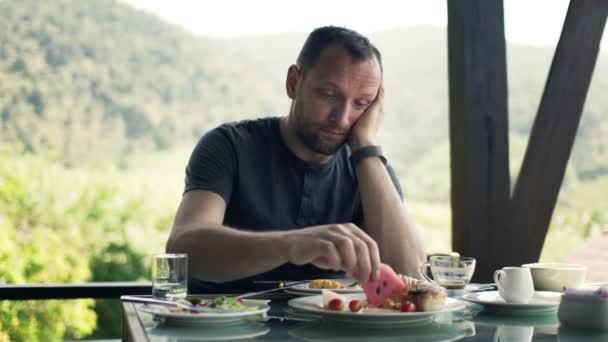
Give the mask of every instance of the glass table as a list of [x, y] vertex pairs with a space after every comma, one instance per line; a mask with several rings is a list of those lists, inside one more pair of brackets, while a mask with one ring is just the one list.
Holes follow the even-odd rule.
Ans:
[[287, 302], [293, 295], [277, 293], [264, 295], [257, 299], [270, 299], [270, 309], [265, 320], [246, 320], [236, 324], [206, 325], [170, 325], [160, 321], [151, 314], [143, 311], [143, 304], [128, 302], [122, 302], [123, 318], [123, 341], [156, 341], [160, 342], [179, 341], [338, 341], [513, 341], [521, 342], [534, 341], [608, 341], [608, 332], [581, 331], [560, 327], [556, 312], [537, 314], [510, 314], [502, 312], [487, 312], [479, 304], [468, 303], [463, 311], [437, 314], [429, 321], [414, 325], [394, 325], [376, 324], [361, 322], [356, 324], [336, 321], [329, 318], [320, 318], [299, 312], [288, 306]]

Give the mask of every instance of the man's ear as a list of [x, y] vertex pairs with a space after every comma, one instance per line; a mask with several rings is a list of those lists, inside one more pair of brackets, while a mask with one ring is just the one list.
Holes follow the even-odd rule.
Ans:
[[290, 99], [295, 99], [297, 86], [300, 79], [300, 69], [295, 65], [291, 65], [288, 70], [286, 81], [286, 92]]

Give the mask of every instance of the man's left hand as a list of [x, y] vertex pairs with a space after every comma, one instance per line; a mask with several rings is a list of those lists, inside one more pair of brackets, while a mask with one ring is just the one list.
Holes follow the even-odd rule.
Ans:
[[349, 141], [349, 145], [352, 151], [356, 151], [359, 148], [376, 144], [376, 137], [384, 115], [384, 88], [383, 81], [380, 85], [377, 95], [375, 99], [357, 121], [353, 127], [351, 136]]

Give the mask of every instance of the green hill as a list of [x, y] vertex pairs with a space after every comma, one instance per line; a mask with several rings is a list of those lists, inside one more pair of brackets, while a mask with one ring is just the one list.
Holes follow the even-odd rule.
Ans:
[[13, 1], [0, 1], [0, 20], [3, 28], [0, 32], [0, 107], [1, 119], [0, 134], [4, 140], [21, 142], [27, 151], [49, 153], [69, 165], [93, 162], [119, 162], [133, 151], [142, 152], [164, 149], [199, 136], [204, 131], [222, 121], [243, 117], [252, 112], [268, 111], [271, 107], [260, 93], [266, 88], [264, 78], [241, 56], [232, 56], [215, 41], [194, 37], [177, 27], [165, 23], [155, 17], [141, 13], [115, 0], [98, 0], [88, 1], [66, 0], [39, 1], [35, 0]]
[[[114, 0], [0, 1], [0, 20], [6, 29], [0, 31], [0, 92], [1, 134], [4, 140], [21, 142], [27, 151], [48, 153], [68, 165], [108, 162], [123, 163], [134, 154], [166, 149], [196, 139], [206, 130], [222, 121], [284, 113], [289, 106], [284, 91], [284, 76], [288, 66], [294, 61], [306, 34], [286, 34], [225, 40], [214, 40], [194, 36], [179, 28]], [[438, 142], [447, 140], [447, 46], [445, 29], [422, 26], [372, 34], [372, 38], [384, 54], [387, 89], [387, 117], [381, 139], [400, 172], [406, 175], [413, 163], [425, 157]], [[538, 105], [553, 53], [551, 48], [508, 46], [510, 124], [513, 134], [527, 135]], [[608, 110], [608, 98], [600, 95], [608, 91], [608, 58], [603, 54], [599, 60], [582, 121], [573, 159], [579, 176], [586, 178], [608, 173], [608, 123], [603, 118]], [[520, 156], [512, 156], [516, 164]]]

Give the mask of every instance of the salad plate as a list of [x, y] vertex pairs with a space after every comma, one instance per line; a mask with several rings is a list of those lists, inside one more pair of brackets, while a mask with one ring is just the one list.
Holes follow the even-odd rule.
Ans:
[[170, 307], [161, 305], [149, 304], [138, 304], [137, 308], [141, 311], [152, 315], [166, 324], [171, 325], [215, 325], [236, 324], [241, 323], [245, 320], [265, 320], [265, 317], [270, 308], [267, 300], [261, 300], [243, 299], [241, 305], [226, 305], [219, 308], [217, 312], [209, 311], [193, 311], [177, 307]]
[[[462, 300], [446, 297], [443, 308], [437, 311], [411, 312], [406, 313], [395, 310], [379, 308], [365, 307], [359, 312], [343, 311], [333, 311], [323, 307], [323, 300], [322, 296], [308, 296], [293, 299], [288, 302], [289, 306], [297, 310], [320, 317], [342, 322], [361, 324], [388, 325], [414, 325], [427, 323], [437, 314], [453, 312], [462, 310], [466, 308], [466, 304]], [[359, 294], [345, 294], [344, 296], [348, 301], [353, 300], [366, 301], [365, 293]]]
[[483, 306], [485, 310], [507, 312], [517, 314], [536, 314], [549, 313], [557, 311], [561, 300], [561, 293], [545, 291], [536, 291], [530, 301], [524, 304], [518, 303], [507, 303], [500, 295], [498, 291], [488, 291], [486, 292], [470, 293], [462, 296], [462, 299], [473, 303], [475, 303]]
[[227, 329], [225, 325], [213, 326], [204, 326], [197, 329], [185, 329], [179, 326], [169, 326], [161, 324], [146, 329], [151, 341], [159, 340], [164, 341], [232, 341], [236, 339], [249, 339], [265, 335], [269, 333], [271, 329], [267, 325], [263, 323], [245, 320], [237, 324], [232, 325]]

